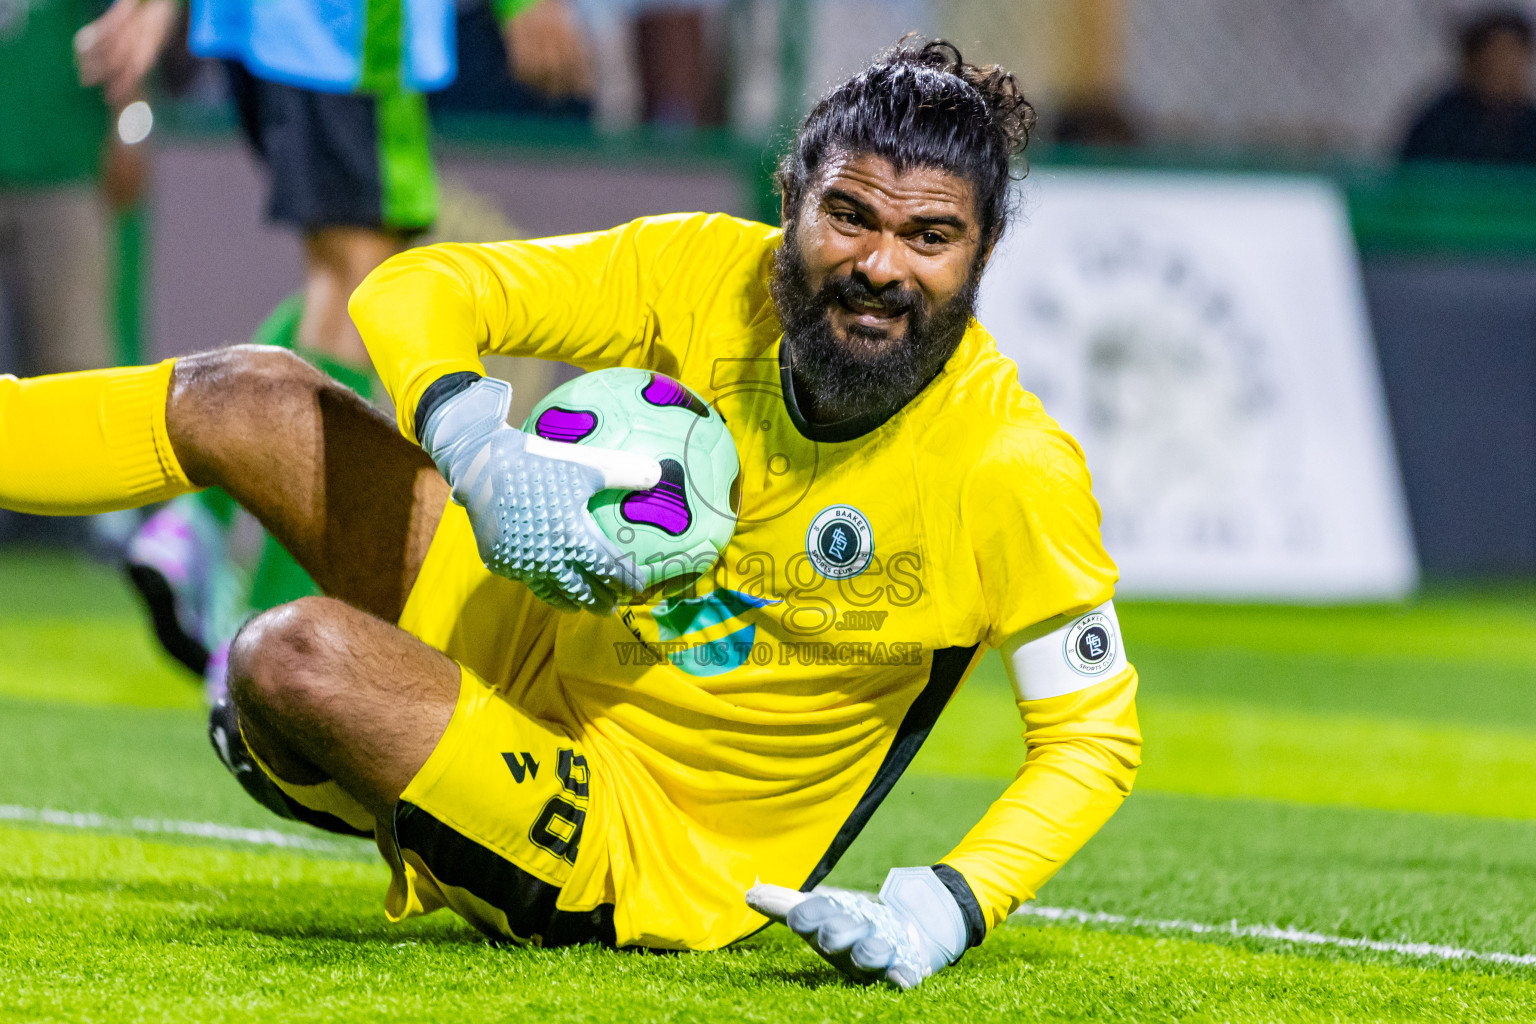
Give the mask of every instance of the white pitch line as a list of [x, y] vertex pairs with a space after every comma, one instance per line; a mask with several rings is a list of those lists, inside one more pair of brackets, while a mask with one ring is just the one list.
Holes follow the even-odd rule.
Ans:
[[271, 829], [246, 828], [215, 823], [141, 817], [119, 818], [98, 814], [31, 808], [14, 805], [0, 805], [0, 821], [42, 824], [55, 827], [118, 832], [179, 835], [253, 845], [331, 853], [357, 853], [358, 846], [347, 843], [298, 835]]
[[[1157, 919], [1030, 904], [1019, 908], [1012, 917], [1179, 932], [1193, 935], [1267, 939], [1309, 945], [1356, 949], [1446, 960], [1471, 960], [1523, 966], [1536, 966], [1536, 955], [1476, 950], [1437, 944], [1371, 940], [1268, 925], [1211, 924], [1183, 919]], [[72, 812], [0, 804], [0, 820], [86, 830], [181, 835], [261, 846], [343, 854], [356, 853], [360, 845], [292, 834], [272, 829], [247, 828], [216, 823], [142, 817], [119, 818], [88, 812]]]
[[1308, 945], [1365, 950], [1445, 960], [1471, 960], [1523, 966], [1536, 966], [1536, 955], [1477, 950], [1428, 943], [1394, 942], [1326, 934], [1272, 925], [1239, 925], [1235, 920], [1224, 925], [1177, 919], [1156, 919], [1046, 906], [1027, 905], [1014, 912], [1014, 917], [1030, 917], [1049, 921], [1107, 925], [1184, 933], [1195, 935], [1269, 939]]

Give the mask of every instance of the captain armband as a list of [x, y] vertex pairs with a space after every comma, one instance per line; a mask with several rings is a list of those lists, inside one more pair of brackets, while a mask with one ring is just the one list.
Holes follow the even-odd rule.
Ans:
[[1022, 634], [1003, 644], [1001, 654], [1018, 700], [1029, 701], [1060, 696], [1082, 690], [1114, 677], [1128, 667], [1113, 601], [1108, 601], [1047, 634], [1028, 639]]

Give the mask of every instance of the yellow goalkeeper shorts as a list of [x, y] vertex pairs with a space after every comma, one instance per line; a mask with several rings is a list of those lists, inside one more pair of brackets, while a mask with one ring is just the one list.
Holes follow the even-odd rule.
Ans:
[[560, 945], [590, 941], [613, 942], [612, 907], [606, 904], [581, 912], [560, 909], [560, 893], [572, 876], [590, 806], [591, 774], [586, 755], [566, 734], [510, 705], [473, 672], [463, 668], [458, 702], [445, 734], [397, 803], [391, 836], [379, 838], [394, 871], [385, 909], [394, 921], [447, 906], [491, 936], [536, 945]]
[[[461, 667], [461, 690], [450, 724], [428, 760], [400, 797], [385, 855], [397, 854], [386, 910], [394, 921], [446, 905], [491, 935], [545, 946], [591, 941], [613, 942], [612, 895], [601, 841], [606, 800], [562, 698], [553, 665], [557, 612], [519, 584], [489, 573], [480, 560], [465, 509], [449, 502], [399, 621], [398, 626], [455, 659]], [[583, 856], [583, 834], [594, 836]]]

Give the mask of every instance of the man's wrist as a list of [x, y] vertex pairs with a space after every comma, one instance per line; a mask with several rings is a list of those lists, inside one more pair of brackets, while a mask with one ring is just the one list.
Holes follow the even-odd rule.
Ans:
[[956, 869], [946, 864], [940, 863], [931, 867], [935, 874], [954, 898], [965, 918], [967, 935], [966, 942], [966, 949], [979, 945], [987, 934], [986, 918], [972, 890], [962, 874]]
[[444, 402], [460, 393], [483, 378], [480, 374], [469, 371], [457, 371], [440, 376], [426, 388], [418, 402], [413, 419], [413, 428], [419, 443], [424, 443], [426, 425], [433, 411]]
[[915, 955], [926, 961], [922, 977], [956, 961], [967, 950], [968, 928], [964, 913], [953, 895], [931, 867], [892, 868], [878, 892], [878, 901], [904, 919], [916, 925], [925, 941], [920, 948], [908, 950], [908, 957]]

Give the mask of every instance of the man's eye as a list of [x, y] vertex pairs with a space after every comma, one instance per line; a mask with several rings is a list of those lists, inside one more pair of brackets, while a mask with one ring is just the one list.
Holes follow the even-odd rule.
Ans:
[[922, 233], [921, 238], [923, 244], [931, 246], [938, 246], [943, 244], [946, 240], [942, 234], [932, 231]]
[[846, 224], [855, 225], [859, 224], [859, 218], [855, 212], [843, 210], [841, 211], [834, 211], [832, 215], [834, 219]]

